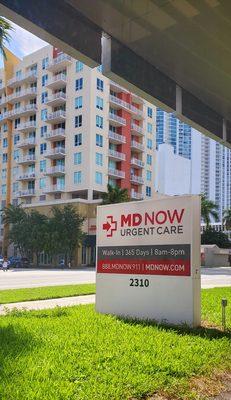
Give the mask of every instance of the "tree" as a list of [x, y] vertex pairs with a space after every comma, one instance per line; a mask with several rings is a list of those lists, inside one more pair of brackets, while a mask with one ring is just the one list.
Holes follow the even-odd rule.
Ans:
[[204, 194], [202, 194], [201, 199], [201, 216], [206, 225], [206, 229], [208, 229], [210, 225], [210, 220], [212, 216], [215, 220], [216, 222], [218, 219], [218, 213], [217, 211], [218, 207], [214, 202], [207, 199]]
[[126, 189], [121, 189], [118, 187], [112, 187], [109, 183], [107, 187], [108, 191], [108, 192], [103, 194], [102, 196], [102, 200], [103, 200], [102, 204], [107, 205], [105, 204], [110, 204], [126, 202], [130, 201], [130, 198], [128, 194], [128, 190]]
[[0, 17], [0, 51], [5, 59], [6, 57], [6, 56], [4, 48], [5, 43], [9, 42], [11, 36], [10, 35], [10, 31], [13, 29], [11, 25], [7, 20], [2, 17]]
[[231, 230], [231, 209], [228, 209], [224, 211], [223, 219], [223, 223], [225, 226], [227, 230]]
[[214, 244], [221, 248], [229, 248], [231, 247], [231, 243], [229, 240], [228, 235], [224, 233], [221, 231], [216, 231], [210, 227], [209, 227], [202, 233], [201, 238], [201, 244], [210, 244], [214, 245]]
[[36, 264], [38, 267], [39, 263], [39, 255], [44, 249], [48, 239], [49, 241], [48, 234], [48, 218], [44, 215], [35, 210], [32, 209], [27, 215], [27, 223], [29, 224], [30, 228], [30, 233], [27, 244], [29, 250], [32, 256], [35, 255], [36, 257]]
[[50, 220], [49, 225], [50, 234], [49, 239], [50, 244], [48, 244], [47, 249], [48, 253], [58, 254], [63, 253], [65, 256], [65, 263], [67, 266], [67, 261], [73, 259], [74, 252], [83, 240], [84, 236], [82, 229], [83, 223], [85, 219], [84, 217], [80, 215], [72, 205], [65, 205], [62, 209], [56, 206], [52, 207]]

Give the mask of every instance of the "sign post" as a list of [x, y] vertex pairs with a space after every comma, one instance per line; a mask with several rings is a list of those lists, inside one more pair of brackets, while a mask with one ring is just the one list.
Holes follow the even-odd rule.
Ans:
[[97, 312], [114, 314], [120, 316], [154, 320], [171, 324], [187, 324], [191, 326], [200, 326], [200, 196], [176, 196], [159, 199], [116, 204], [98, 207], [97, 226], [97, 266], [96, 289], [96, 308]]

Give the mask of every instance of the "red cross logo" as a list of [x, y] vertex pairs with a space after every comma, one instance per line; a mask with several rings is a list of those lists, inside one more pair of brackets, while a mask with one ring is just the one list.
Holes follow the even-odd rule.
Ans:
[[113, 218], [113, 216], [107, 216], [107, 222], [103, 224], [103, 230], [106, 230], [107, 234], [106, 235], [107, 237], [111, 237], [113, 236], [113, 232], [117, 230], [117, 220], [116, 222]]

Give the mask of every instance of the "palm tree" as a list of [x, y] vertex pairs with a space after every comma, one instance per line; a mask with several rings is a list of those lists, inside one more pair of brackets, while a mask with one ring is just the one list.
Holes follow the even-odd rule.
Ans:
[[0, 17], [0, 51], [4, 58], [6, 58], [6, 54], [4, 48], [5, 43], [8, 43], [11, 37], [9, 32], [13, 29], [11, 25], [7, 20], [2, 17]]
[[215, 220], [216, 221], [219, 219], [217, 210], [218, 208], [218, 206], [212, 201], [207, 199], [205, 195], [203, 194], [202, 193], [201, 200], [201, 216], [206, 225], [206, 229], [208, 229], [210, 225], [210, 220], [212, 216]]
[[225, 225], [226, 229], [227, 230], [231, 230], [231, 209], [228, 209], [224, 211], [223, 218], [223, 224]]
[[128, 194], [128, 190], [126, 189], [120, 189], [120, 188], [116, 186], [114, 187], [109, 184], [108, 183], [107, 190], [108, 188], [108, 192], [103, 194], [102, 196], [102, 200], [103, 200], [102, 204], [107, 205], [105, 204], [110, 204], [126, 202], [130, 201], [130, 198]]

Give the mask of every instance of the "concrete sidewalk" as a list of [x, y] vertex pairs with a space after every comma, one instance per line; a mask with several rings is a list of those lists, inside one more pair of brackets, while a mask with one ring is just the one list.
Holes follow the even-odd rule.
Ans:
[[9, 310], [17, 309], [20, 310], [35, 310], [50, 309], [54, 308], [58, 306], [63, 307], [67, 307], [84, 304], [90, 304], [95, 302], [95, 295], [85, 295], [81, 296], [78, 296], [52, 299], [42, 300], [28, 301], [16, 303], [12, 303], [0, 305], [0, 315], [5, 315], [8, 309]]

